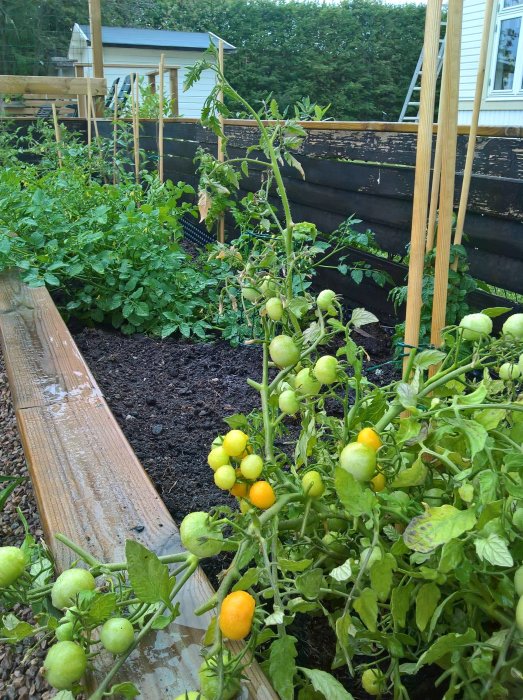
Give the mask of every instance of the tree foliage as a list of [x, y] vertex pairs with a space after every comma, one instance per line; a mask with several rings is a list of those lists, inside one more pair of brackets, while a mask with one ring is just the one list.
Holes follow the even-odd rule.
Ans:
[[[339, 119], [397, 119], [422, 43], [425, 8], [411, 5], [393, 6], [374, 0], [346, 0], [334, 5], [313, 1], [249, 0], [103, 0], [102, 7], [104, 24], [116, 26], [143, 26], [161, 29], [214, 32], [236, 46], [238, 51], [226, 56], [226, 74], [233, 85], [253, 104], [271, 92], [282, 106], [290, 105], [307, 96], [319, 104], [331, 104], [330, 116]], [[42, 0], [21, 5], [14, 0], [4, 0], [0, 16], [0, 68], [3, 72], [32, 73], [47, 73], [49, 56], [66, 52], [73, 23], [87, 21], [87, 0], [71, 0], [66, 7], [58, 0]]]

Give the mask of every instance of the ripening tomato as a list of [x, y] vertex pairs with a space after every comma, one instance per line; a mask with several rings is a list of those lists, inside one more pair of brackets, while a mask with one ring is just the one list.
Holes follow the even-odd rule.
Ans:
[[334, 356], [326, 355], [318, 359], [314, 367], [314, 375], [322, 384], [329, 385], [336, 381], [339, 362]]
[[252, 504], [258, 508], [264, 510], [269, 508], [276, 502], [276, 497], [272, 487], [267, 481], [256, 481], [251, 487], [249, 493], [249, 499]]
[[225, 465], [218, 468], [214, 474], [214, 481], [217, 487], [223, 490], [230, 490], [234, 485], [236, 481], [236, 472], [234, 468], [230, 465]]
[[301, 480], [304, 493], [312, 498], [320, 497], [325, 492], [325, 486], [319, 472], [315, 470], [305, 473]]
[[364, 689], [369, 695], [376, 696], [380, 694], [381, 688], [381, 684], [380, 680], [382, 675], [379, 669], [373, 668], [369, 668], [364, 671], [362, 675], [362, 685]]
[[386, 486], [386, 479], [383, 473], [379, 472], [370, 480], [371, 486], [375, 492], [380, 492], [384, 490]]
[[377, 432], [369, 427], [361, 429], [357, 436], [357, 442], [361, 443], [377, 451], [383, 444]]
[[321, 384], [314, 376], [309, 368], [303, 368], [296, 376], [295, 385], [298, 392], [305, 396], [312, 396], [317, 395], [321, 388]]
[[336, 293], [329, 289], [321, 291], [318, 295], [317, 300], [317, 305], [319, 309], [323, 311], [327, 311], [332, 304], [336, 297]]
[[247, 456], [241, 461], [240, 468], [241, 473], [246, 479], [250, 480], [254, 480], [258, 478], [262, 472], [263, 468], [263, 460], [260, 456], [255, 454], [252, 454]]
[[197, 511], [188, 514], [183, 520], [180, 526], [180, 537], [183, 547], [188, 551], [200, 558], [205, 558], [214, 556], [221, 551], [223, 538], [221, 531], [217, 528], [211, 526], [209, 516], [206, 512]]
[[340, 466], [354, 477], [358, 481], [363, 482], [367, 482], [371, 480], [376, 470], [376, 452], [371, 448], [359, 442], [352, 442], [345, 446], [340, 455]]
[[234, 485], [230, 490], [231, 495], [237, 498], [245, 498], [248, 494], [248, 487], [246, 483], [237, 481]]
[[256, 603], [252, 595], [245, 591], [235, 591], [226, 596], [223, 601], [220, 609], [219, 618], [219, 626], [221, 631], [224, 636], [232, 640], [242, 640], [250, 633], [252, 626]]
[[224, 436], [222, 446], [227, 455], [234, 457], [238, 457], [244, 452], [249, 438], [242, 430], [233, 429]]
[[267, 314], [271, 320], [276, 322], [280, 321], [283, 316], [283, 305], [281, 299], [275, 297], [269, 299], [266, 303], [265, 307]]
[[208, 456], [207, 460], [210, 467], [215, 471], [220, 467], [229, 464], [229, 456], [223, 447], [224, 446], [219, 446], [212, 449]]

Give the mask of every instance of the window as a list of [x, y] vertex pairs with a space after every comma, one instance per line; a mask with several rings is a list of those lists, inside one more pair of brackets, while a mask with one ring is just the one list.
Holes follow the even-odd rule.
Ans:
[[506, 98], [512, 96], [523, 96], [523, 0], [501, 0], [496, 21], [492, 71], [489, 83], [491, 96]]

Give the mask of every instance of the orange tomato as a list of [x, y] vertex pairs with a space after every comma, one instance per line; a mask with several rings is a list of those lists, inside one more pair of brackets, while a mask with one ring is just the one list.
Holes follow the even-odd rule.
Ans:
[[383, 444], [378, 434], [371, 427], [366, 427], [359, 432], [357, 437], [357, 441], [377, 451]]
[[276, 497], [272, 487], [267, 481], [256, 481], [251, 487], [249, 493], [249, 501], [255, 506], [263, 510], [270, 508], [276, 502]]
[[379, 492], [383, 490], [386, 486], [386, 479], [383, 473], [379, 472], [371, 479], [371, 486], [375, 492]]
[[247, 496], [248, 490], [247, 484], [242, 482], [236, 482], [234, 486], [230, 490], [230, 494], [238, 498], [243, 498]]
[[236, 591], [226, 596], [222, 603], [219, 616], [219, 626], [221, 631], [224, 636], [232, 640], [242, 640], [250, 633], [255, 610], [255, 598], [245, 591]]

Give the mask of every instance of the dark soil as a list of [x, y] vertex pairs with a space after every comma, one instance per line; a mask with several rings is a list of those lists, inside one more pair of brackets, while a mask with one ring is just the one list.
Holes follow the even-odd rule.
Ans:
[[[125, 337], [119, 334], [99, 329], [84, 329], [75, 334], [75, 340], [99, 383], [107, 401], [129, 441], [177, 523], [189, 512], [223, 504], [224, 492], [218, 490], [209, 478], [209, 469], [206, 459], [212, 440], [228, 428], [222, 418], [237, 412], [247, 413], [258, 406], [258, 394], [246, 384], [247, 377], [259, 379], [261, 364], [261, 351], [259, 347], [246, 345], [235, 348], [221, 341], [203, 344], [193, 344], [170, 339], [162, 341], [142, 336]], [[323, 618], [299, 617], [292, 632], [300, 639], [299, 664], [329, 670], [335, 644], [334, 635]], [[391, 358], [390, 333], [379, 325], [367, 326], [357, 340], [367, 351], [370, 359], [366, 362], [370, 379], [383, 385], [395, 378], [397, 371], [392, 363], [375, 368]], [[227, 562], [227, 558], [204, 561], [204, 569], [215, 587], [220, 572]], [[340, 678], [352, 689], [353, 682], [341, 674]], [[230, 505], [235, 506], [235, 500], [230, 496]]]

